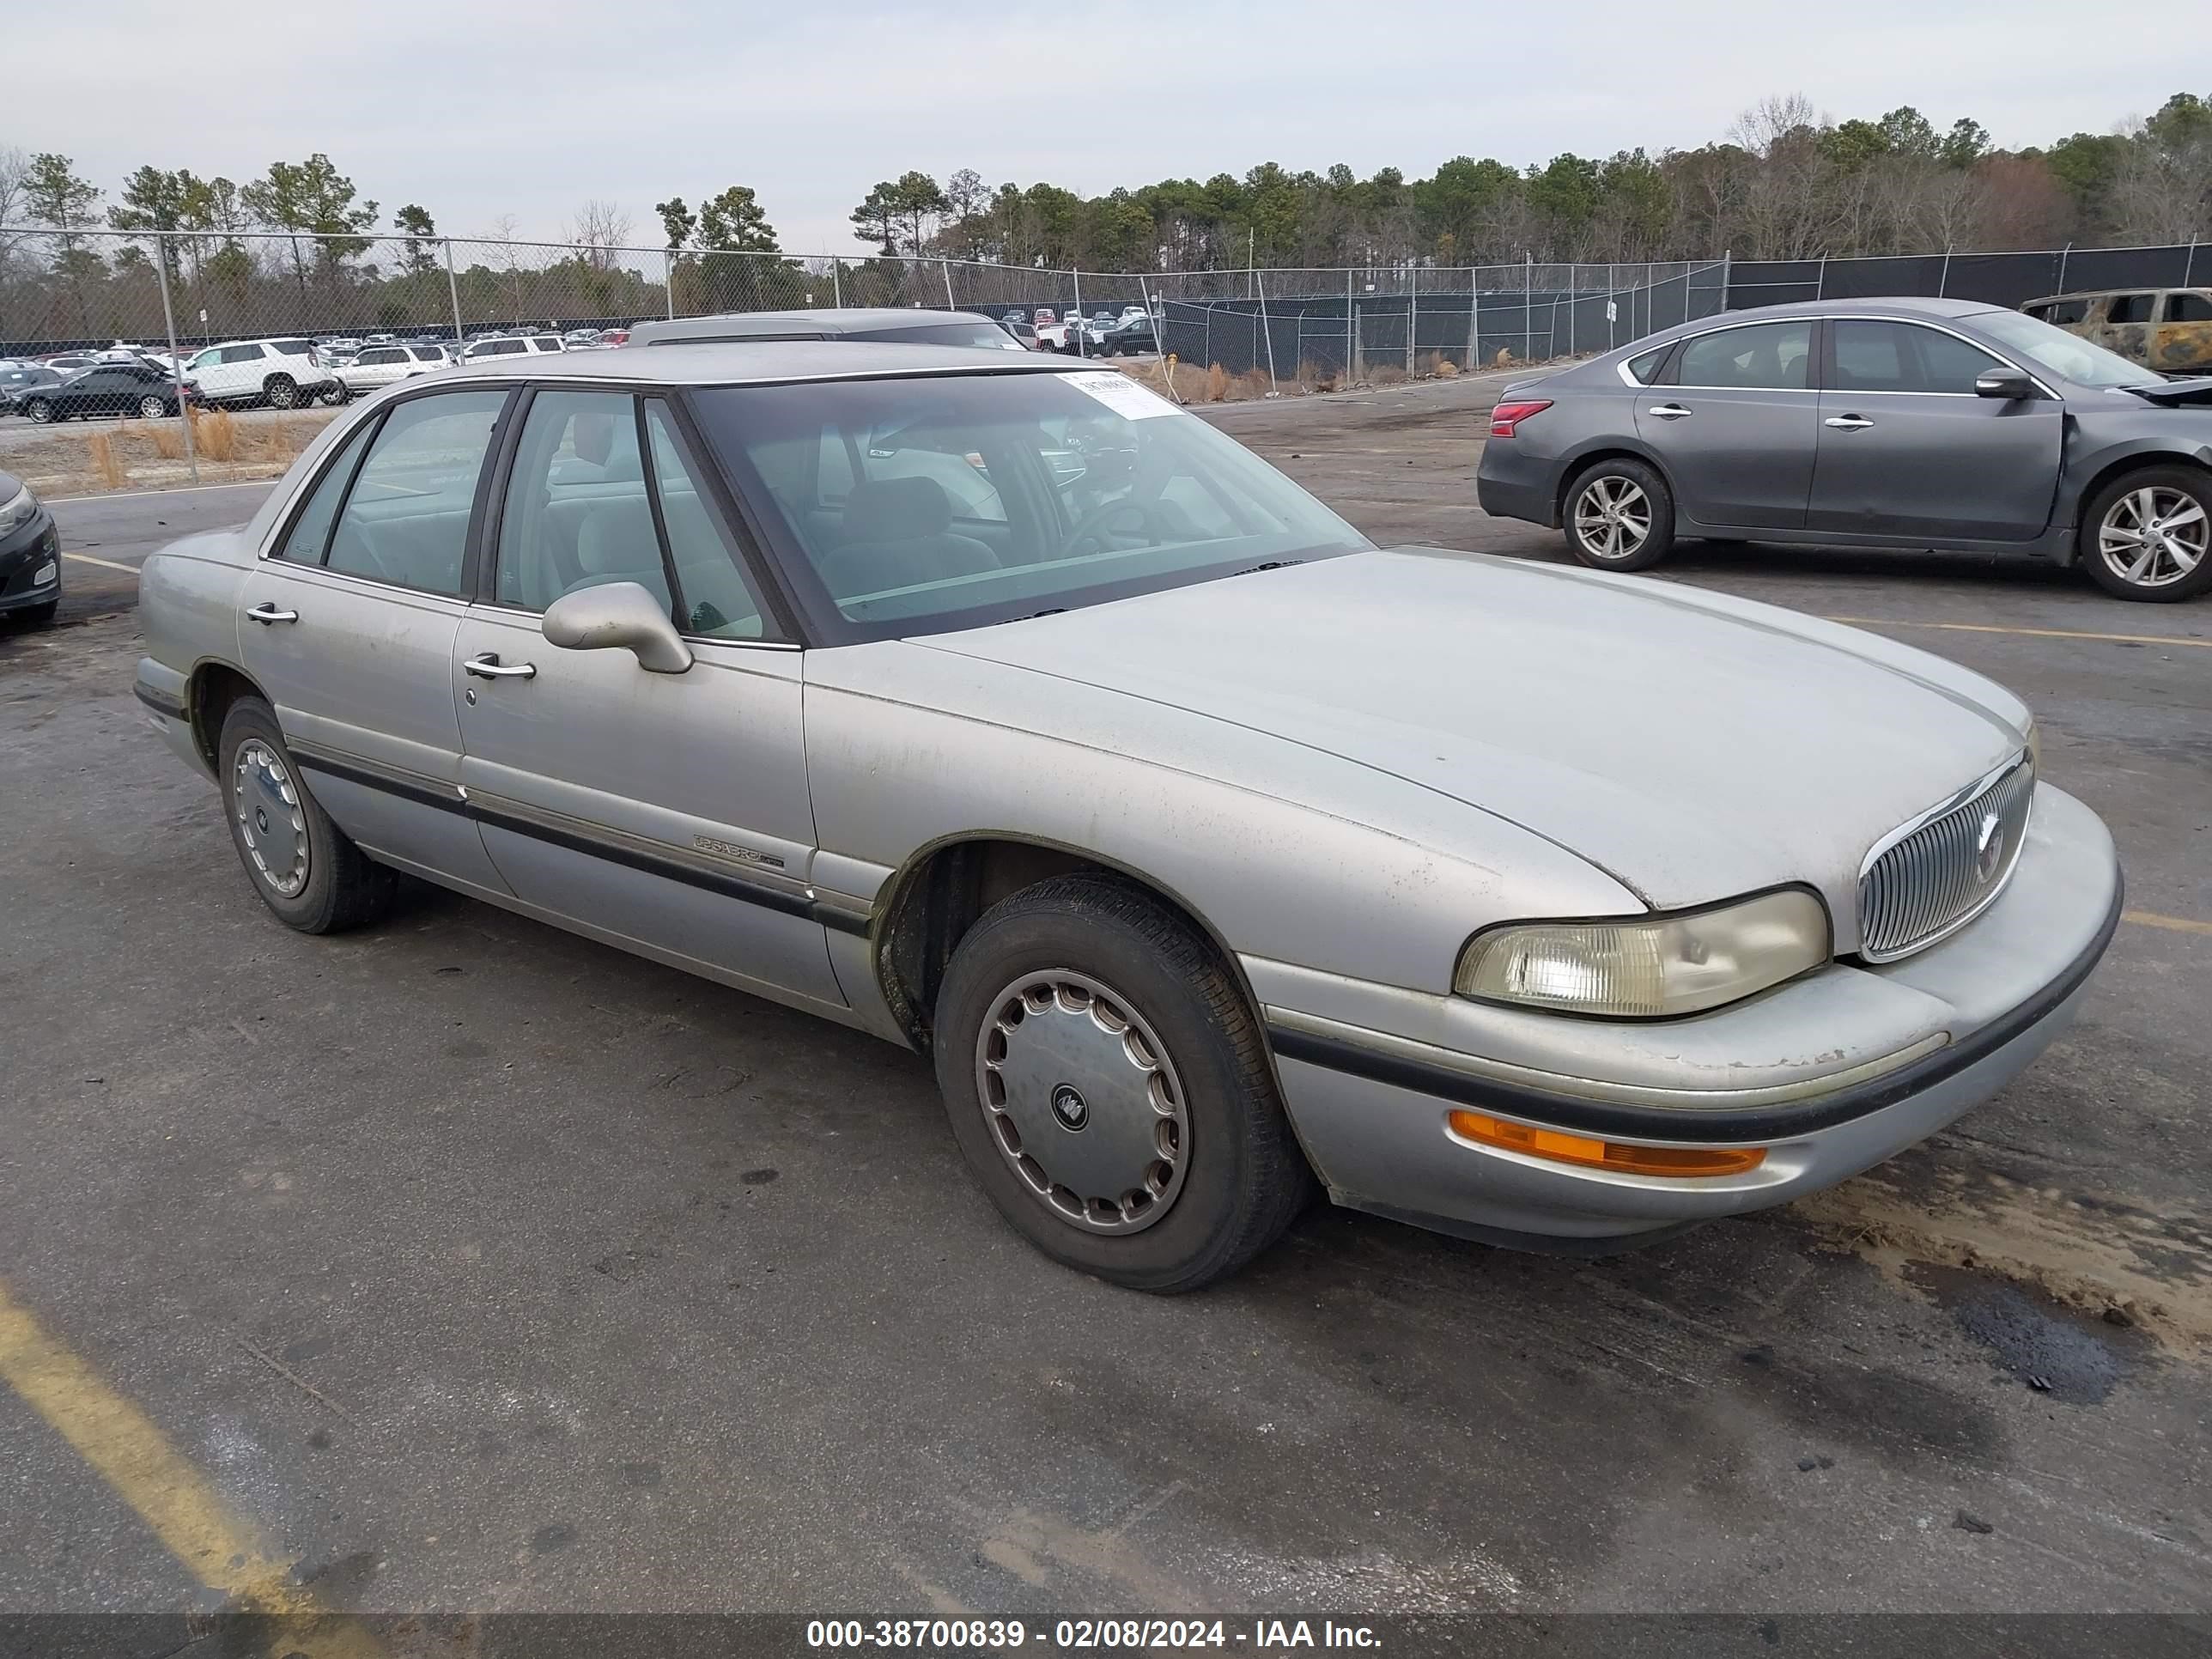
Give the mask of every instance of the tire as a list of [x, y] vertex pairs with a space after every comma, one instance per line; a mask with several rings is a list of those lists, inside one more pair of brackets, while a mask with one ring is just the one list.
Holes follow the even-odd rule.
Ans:
[[287, 375], [272, 375], [264, 385], [264, 397], [271, 407], [280, 410], [289, 410], [296, 406], [300, 400], [299, 388], [295, 381]]
[[163, 418], [170, 412], [168, 404], [161, 398], [150, 395], [141, 398], [137, 405], [137, 411], [141, 418], [149, 420]]
[[[2175, 603], [2194, 597], [2212, 586], [2212, 473], [2179, 464], [2147, 468], [2119, 477], [2096, 493], [2082, 516], [2078, 554], [2092, 578], [2106, 592], [2124, 599], [2151, 603]], [[2149, 538], [2141, 533], [2145, 511], [2166, 532]]]
[[314, 400], [323, 407], [336, 407], [343, 405], [349, 400], [350, 389], [342, 383], [337, 383], [322, 390]]
[[51, 423], [58, 418], [58, 412], [48, 400], [33, 398], [24, 405], [24, 412], [28, 419], [36, 423]]
[[[1236, 982], [1206, 942], [1146, 892], [1103, 876], [1076, 875], [1051, 878], [1005, 899], [975, 923], [955, 951], [935, 1001], [935, 1066], [953, 1134], [978, 1181], [1006, 1221], [1054, 1261], [1126, 1287], [1164, 1294], [1194, 1290], [1233, 1273], [1278, 1238], [1316, 1190], [1276, 1089], [1261, 1033]], [[1024, 1044], [1020, 1027], [1030, 1020], [1056, 1022]], [[1066, 1182], [1121, 1188], [1119, 1194], [1077, 1194]]]
[[[306, 787], [270, 706], [256, 696], [234, 702], [226, 714], [218, 744], [218, 776], [227, 823], [255, 892], [279, 919], [299, 932], [318, 934], [343, 931], [373, 921], [387, 908], [398, 884], [395, 873], [373, 862], [334, 824]], [[304, 872], [283, 858], [304, 848]], [[285, 836], [285, 809], [292, 813], [291, 836]]]
[[[1571, 556], [1588, 568], [1619, 572], [1643, 570], [1658, 563], [1672, 548], [1675, 537], [1674, 502], [1665, 480], [1648, 464], [1625, 457], [1598, 461], [1577, 477], [1565, 494], [1561, 526]], [[1620, 551], [1609, 554], [1602, 550], [1608, 544], [1620, 544]]]

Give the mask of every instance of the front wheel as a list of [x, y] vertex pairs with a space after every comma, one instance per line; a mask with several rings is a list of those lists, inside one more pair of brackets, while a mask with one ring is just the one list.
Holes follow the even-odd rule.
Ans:
[[1066, 876], [1046, 881], [1003, 900], [975, 924], [954, 953], [935, 1003], [935, 1066], [951, 1127], [973, 1173], [1005, 1218], [1049, 1257], [1121, 1285], [1161, 1293], [1195, 1289], [1236, 1272], [1279, 1237], [1314, 1191], [1276, 1089], [1260, 1030], [1236, 982], [1206, 942], [1143, 890], [1098, 876]]
[[1563, 526], [1570, 550], [1579, 562], [1590, 568], [1614, 571], [1635, 571], [1655, 566], [1670, 550], [1674, 539], [1674, 514], [1670, 489], [1656, 470], [1642, 461], [1624, 458], [1599, 461], [1577, 477], [1567, 494]]
[[162, 418], [169, 413], [168, 404], [160, 397], [149, 395], [141, 398], [137, 406], [137, 410], [141, 417], [149, 421]]
[[324, 407], [335, 407], [342, 405], [349, 400], [350, 389], [343, 384], [334, 384], [324, 389], [319, 394], [317, 400]]
[[33, 423], [49, 423], [56, 420], [57, 411], [52, 404], [43, 399], [33, 399], [25, 405], [25, 414]]
[[2083, 517], [2080, 554], [2093, 579], [2108, 592], [2130, 600], [2166, 604], [2189, 599], [2212, 586], [2212, 475], [2187, 465], [2148, 468], [2118, 478], [2095, 495]]
[[234, 843], [258, 896], [286, 925], [310, 934], [343, 931], [371, 921], [386, 908], [397, 885], [393, 872], [373, 862], [339, 830], [307, 791], [270, 706], [250, 696], [234, 702], [226, 715], [218, 744], [219, 777], [224, 809]]
[[299, 402], [299, 388], [290, 378], [280, 375], [273, 377], [264, 384], [264, 397], [270, 406], [281, 410], [290, 410]]

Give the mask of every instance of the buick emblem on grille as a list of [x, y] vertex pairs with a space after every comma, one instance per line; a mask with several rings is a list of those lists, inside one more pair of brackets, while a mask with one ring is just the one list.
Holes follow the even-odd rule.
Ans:
[[1987, 885], [1997, 873], [2004, 850], [2001, 813], [1994, 807], [1984, 813], [1978, 826], [1975, 844], [1975, 876], [1978, 885]]

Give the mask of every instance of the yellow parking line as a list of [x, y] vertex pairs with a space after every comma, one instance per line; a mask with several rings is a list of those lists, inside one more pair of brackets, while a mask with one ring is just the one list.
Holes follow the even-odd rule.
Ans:
[[136, 576], [141, 574], [138, 568], [73, 551], [62, 554], [64, 558]]
[[0, 1378], [63, 1438], [153, 1531], [161, 1543], [199, 1583], [223, 1594], [239, 1611], [276, 1617], [284, 1624], [279, 1651], [304, 1653], [314, 1659], [370, 1659], [384, 1650], [362, 1626], [330, 1614], [292, 1578], [289, 1565], [268, 1553], [251, 1528], [230, 1514], [217, 1493], [143, 1412], [106, 1383], [89, 1365], [59, 1342], [0, 1285]]
[[2212, 936], [2212, 922], [2180, 918], [2147, 911], [2130, 910], [2123, 913], [2123, 921], [2159, 929], [2209, 936]]
[[2155, 645], [2167, 645], [2212, 648], [2212, 639], [2197, 639], [2160, 635], [2142, 635], [2074, 630], [1844, 616], [1828, 616], [1825, 619], [1851, 625], [1882, 628], [1918, 628], [1945, 630]]

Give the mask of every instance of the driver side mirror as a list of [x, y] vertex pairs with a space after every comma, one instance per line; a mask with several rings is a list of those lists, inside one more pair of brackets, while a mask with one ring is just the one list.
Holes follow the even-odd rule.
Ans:
[[1984, 372], [1978, 376], [1974, 384], [1975, 393], [1980, 397], [2004, 400], [2021, 400], [2034, 398], [2037, 394], [2033, 382], [2025, 373], [2015, 368], [2005, 368]]
[[695, 659], [659, 600], [638, 582], [617, 581], [577, 589], [559, 597], [544, 613], [540, 630], [550, 644], [569, 649], [629, 648], [641, 668], [653, 673], [684, 673]]

